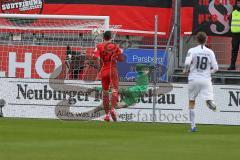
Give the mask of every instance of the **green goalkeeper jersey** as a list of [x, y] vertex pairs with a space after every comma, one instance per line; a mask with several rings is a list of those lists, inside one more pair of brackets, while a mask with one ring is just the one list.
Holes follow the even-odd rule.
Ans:
[[123, 101], [129, 106], [133, 105], [139, 101], [139, 99], [143, 93], [145, 93], [147, 90], [149, 82], [148, 74], [144, 74], [143, 72], [137, 72], [137, 74], [136, 85], [128, 88], [123, 91], [124, 97]]
[[149, 82], [148, 74], [144, 74], [143, 72], [138, 72], [137, 75], [136, 81], [136, 85], [141, 86], [148, 86]]

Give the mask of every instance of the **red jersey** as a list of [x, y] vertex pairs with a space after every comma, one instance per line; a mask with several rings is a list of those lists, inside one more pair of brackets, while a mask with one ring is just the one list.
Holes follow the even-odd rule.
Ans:
[[110, 69], [112, 67], [116, 68], [116, 65], [117, 61], [121, 61], [120, 54], [121, 56], [122, 52], [118, 45], [111, 42], [104, 42], [99, 44], [98, 44], [95, 50], [95, 56], [100, 58], [102, 65], [102, 70], [106, 69]]

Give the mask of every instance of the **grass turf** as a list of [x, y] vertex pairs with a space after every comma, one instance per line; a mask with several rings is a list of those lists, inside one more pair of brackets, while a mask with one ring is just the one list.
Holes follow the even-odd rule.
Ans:
[[200, 132], [194, 133], [188, 133], [188, 125], [184, 124], [162, 124], [140, 123], [107, 123], [94, 121], [90, 122], [69, 121], [49, 120], [27, 119], [0, 119], [0, 159], [3, 160], [87, 160], [147, 160], [160, 159], [165, 160], [182, 159], [187, 160], [212, 159], [217, 160], [238, 159], [240, 155], [240, 126], [225, 126], [203, 125], [198, 126]]

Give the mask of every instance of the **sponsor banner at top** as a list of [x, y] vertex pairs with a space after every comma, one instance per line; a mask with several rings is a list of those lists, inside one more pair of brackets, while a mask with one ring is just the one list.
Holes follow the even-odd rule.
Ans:
[[230, 25], [229, 18], [233, 10], [236, 0], [196, 0], [195, 3], [194, 7], [193, 24], [193, 34], [195, 34], [199, 31], [203, 31], [207, 33], [208, 35], [217, 36], [229, 36], [231, 35], [230, 30]]
[[[170, 27], [172, 18], [172, 0], [148, 0], [150, 1], [140, 0], [123, 1], [115, 0], [85, 0], [87, 1], [79, 0], [2, 0], [0, 9], [2, 13], [15, 14], [34, 14], [67, 15], [78, 15], [101, 16], [110, 16], [110, 25], [117, 25], [122, 26], [118, 32], [129, 34], [139, 34], [139, 33], [152, 35], [154, 32], [154, 16], [157, 15], [164, 23], [159, 26], [158, 30], [162, 36], [167, 36], [169, 32]], [[16, 19], [8, 19], [12, 21]]]

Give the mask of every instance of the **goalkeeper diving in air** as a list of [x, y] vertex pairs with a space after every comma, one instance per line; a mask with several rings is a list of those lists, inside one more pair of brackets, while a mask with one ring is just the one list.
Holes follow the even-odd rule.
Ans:
[[[133, 86], [125, 89], [121, 89], [120, 88], [119, 93], [123, 95], [123, 100], [116, 105], [115, 108], [116, 109], [126, 108], [130, 106], [134, 106], [139, 100], [140, 97], [147, 92], [149, 83], [149, 73], [151, 69], [147, 64], [137, 64], [136, 67], [137, 76], [136, 79], [136, 84]], [[104, 110], [104, 107], [103, 102], [101, 105], [87, 112], [86, 113], [90, 115], [90, 113], [95, 113]], [[97, 90], [102, 91], [102, 89], [101, 87], [97, 87], [91, 90]]]

